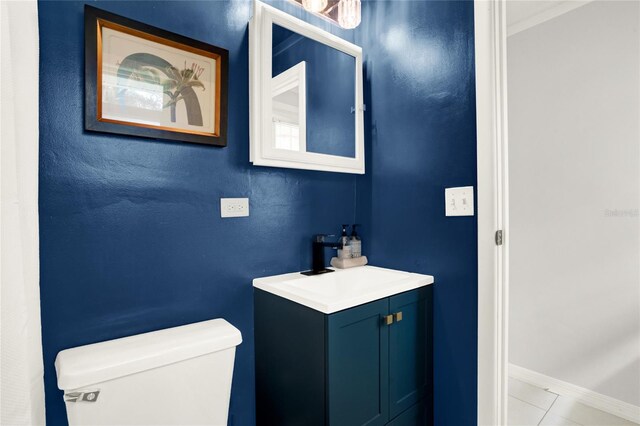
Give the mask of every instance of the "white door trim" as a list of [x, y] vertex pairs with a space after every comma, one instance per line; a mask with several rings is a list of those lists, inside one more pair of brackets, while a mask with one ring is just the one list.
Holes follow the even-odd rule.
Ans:
[[[508, 215], [508, 149], [506, 55], [506, 0], [476, 0], [474, 4], [476, 84], [478, 203], [478, 369], [477, 386], [478, 402], [477, 413], [479, 425], [507, 425], [508, 347], [508, 246], [509, 238]], [[503, 245], [497, 246], [494, 239], [496, 230], [503, 230]]]

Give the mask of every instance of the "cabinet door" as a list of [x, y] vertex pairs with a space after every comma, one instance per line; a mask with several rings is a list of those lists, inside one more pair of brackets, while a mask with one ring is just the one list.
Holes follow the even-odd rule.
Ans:
[[427, 422], [427, 417], [426, 408], [424, 402], [421, 402], [414, 405], [410, 408], [403, 412], [385, 426], [426, 426], [432, 424]]
[[431, 322], [431, 287], [426, 287], [390, 297], [389, 307], [390, 311], [396, 318], [394, 322], [389, 328], [390, 347], [389, 352], [389, 372], [390, 380], [389, 384], [390, 418], [392, 419], [416, 403], [427, 395], [429, 383], [431, 382]]
[[330, 426], [373, 426], [386, 424], [389, 418], [388, 382], [389, 378], [388, 339], [388, 326], [383, 324], [383, 317], [388, 314], [388, 299], [384, 299], [327, 316], [328, 328], [328, 355], [327, 359], [328, 377], [327, 393], [329, 404], [328, 408], [329, 422]]

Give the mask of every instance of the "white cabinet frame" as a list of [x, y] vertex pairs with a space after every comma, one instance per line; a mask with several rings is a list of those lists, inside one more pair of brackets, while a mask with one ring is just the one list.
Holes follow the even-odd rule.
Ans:
[[[362, 48], [272, 7], [255, 0], [254, 11], [249, 27], [250, 105], [250, 161], [255, 165], [359, 174], [365, 174], [364, 149], [364, 122]], [[355, 158], [309, 152], [299, 152], [274, 148], [272, 127], [272, 29], [275, 24], [347, 54], [355, 58], [355, 84], [354, 103], [356, 107], [354, 112], [355, 128]]]

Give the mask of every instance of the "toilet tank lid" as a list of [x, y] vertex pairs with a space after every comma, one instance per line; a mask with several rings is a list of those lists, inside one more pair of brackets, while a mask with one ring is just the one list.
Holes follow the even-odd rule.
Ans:
[[72, 390], [170, 364], [237, 346], [242, 342], [241, 332], [222, 318], [136, 335], [64, 350], [58, 353], [55, 362], [59, 388], [63, 390]]

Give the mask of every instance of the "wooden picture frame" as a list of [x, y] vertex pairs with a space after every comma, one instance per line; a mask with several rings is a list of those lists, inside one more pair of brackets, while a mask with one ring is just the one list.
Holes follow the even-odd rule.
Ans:
[[228, 50], [167, 31], [89, 6], [85, 5], [85, 130], [220, 146], [227, 146]]

